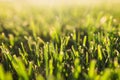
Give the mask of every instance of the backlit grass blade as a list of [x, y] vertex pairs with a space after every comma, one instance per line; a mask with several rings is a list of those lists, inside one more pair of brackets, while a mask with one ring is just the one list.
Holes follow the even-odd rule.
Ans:
[[101, 47], [99, 44], [97, 50], [98, 48], [98, 59], [101, 60], [102, 60], [102, 56]]
[[79, 76], [81, 71], [81, 67], [79, 58], [76, 58], [74, 62], [74, 66], [73, 75], [75, 79], [78, 79]]
[[25, 66], [21, 60], [22, 59], [20, 59], [15, 56], [13, 56], [14, 60], [12, 61], [12, 65], [15, 70], [17, 73], [19, 77], [20, 78], [18, 79], [29, 80], [27, 72]]
[[28, 55], [26, 51], [25, 50], [23, 43], [21, 41], [21, 45], [23, 53], [21, 53], [21, 50], [19, 50], [22, 57], [25, 63], [28, 64], [27, 59]]
[[31, 18], [30, 24], [30, 28], [31, 26], [32, 33], [34, 37], [35, 40], [37, 38], [36, 27], [34, 22]]
[[84, 48], [86, 46], [87, 36], [84, 36], [83, 43]]
[[99, 80], [109, 80], [111, 76], [111, 70], [110, 69], [106, 69], [101, 77], [101, 79]]
[[49, 51], [48, 53], [49, 49], [49, 43], [46, 43], [44, 46], [44, 55], [45, 67], [45, 71], [46, 77], [48, 77], [49, 71], [49, 66], [48, 68], [49, 62], [48, 64], [49, 58], [49, 53], [48, 55]]
[[5, 80], [5, 75], [4, 70], [2, 65], [0, 63], [0, 80]]
[[89, 69], [88, 73], [90, 80], [94, 80], [96, 76], [96, 61], [94, 60], [93, 59], [90, 63]]

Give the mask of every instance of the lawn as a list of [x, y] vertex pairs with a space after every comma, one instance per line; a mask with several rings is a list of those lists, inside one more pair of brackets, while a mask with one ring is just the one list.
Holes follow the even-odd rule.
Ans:
[[102, 3], [95, 5], [90, 4], [78, 5], [63, 5], [55, 6], [57, 5], [50, 6], [52, 5], [46, 7], [44, 6], [27, 5], [23, 4], [23, 5], [16, 3], [10, 4], [5, 2], [1, 2], [0, 5], [0, 80], [120, 80], [120, 9], [119, 11], [120, 3], [113, 3], [105, 4], [107, 3]]

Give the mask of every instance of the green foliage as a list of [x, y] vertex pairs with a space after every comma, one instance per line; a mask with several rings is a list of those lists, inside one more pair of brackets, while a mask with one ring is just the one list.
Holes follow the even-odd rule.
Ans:
[[11, 5], [7, 6], [7, 4], [1, 4], [0, 7], [0, 80], [108, 80], [120, 80], [120, 11], [116, 9], [120, 6], [115, 4], [113, 9], [111, 6], [93, 6], [88, 8], [88, 6], [73, 6], [49, 8], [39, 8], [31, 6], [22, 8], [22, 10], [18, 10], [18, 8]]

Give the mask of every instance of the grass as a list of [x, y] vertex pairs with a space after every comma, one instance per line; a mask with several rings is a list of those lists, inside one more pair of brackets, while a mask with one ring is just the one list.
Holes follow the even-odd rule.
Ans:
[[118, 8], [120, 6], [114, 4], [114, 8], [110, 5], [106, 5], [90, 6], [89, 7], [85, 6], [74, 6], [70, 7], [70, 6], [66, 7], [46, 8], [41, 7], [41, 8], [32, 7], [30, 6], [22, 8], [18, 7], [17, 8], [12, 5], [0, 4], [0, 61], [1, 59], [0, 66], [0, 80], [120, 80], [120, 12]]

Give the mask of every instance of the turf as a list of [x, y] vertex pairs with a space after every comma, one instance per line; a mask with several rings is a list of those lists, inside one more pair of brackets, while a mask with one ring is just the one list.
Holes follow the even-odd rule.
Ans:
[[120, 17], [119, 4], [107, 5], [104, 4], [91, 6], [87, 6], [83, 5], [79, 6], [74, 6], [48, 7], [50, 8], [41, 7], [25, 6], [21, 7], [17, 5], [0, 4], [0, 80], [120, 80]]

